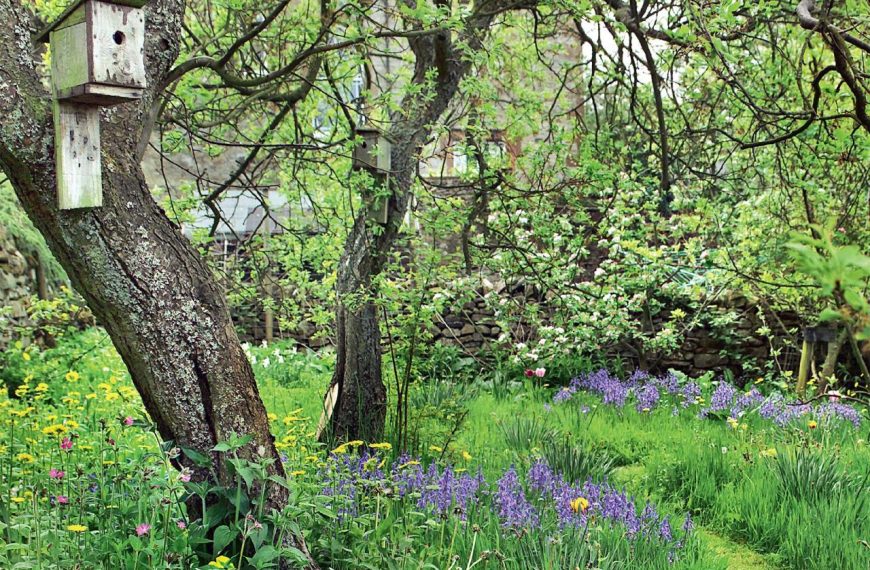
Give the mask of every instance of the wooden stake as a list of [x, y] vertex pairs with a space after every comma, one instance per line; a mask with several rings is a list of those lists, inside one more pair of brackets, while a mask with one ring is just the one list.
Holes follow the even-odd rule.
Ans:
[[803, 344], [796, 389], [799, 396], [803, 397], [805, 394], [809, 376], [810, 364], [813, 359], [814, 349], [814, 343], [805, 338]]
[[53, 100], [53, 107], [55, 134], [55, 153], [59, 208], [63, 210], [98, 207], [102, 205], [102, 191], [100, 145], [100, 107]]

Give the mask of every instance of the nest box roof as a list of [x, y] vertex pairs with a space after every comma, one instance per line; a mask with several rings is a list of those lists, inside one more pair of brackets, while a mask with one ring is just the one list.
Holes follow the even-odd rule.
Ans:
[[[91, 0], [73, 0], [60, 16], [40, 31], [34, 38], [35, 43], [45, 43], [49, 41], [50, 33], [56, 28], [71, 14], [82, 5]], [[140, 8], [146, 4], [149, 0], [98, 0], [105, 3], [127, 6], [136, 8]]]

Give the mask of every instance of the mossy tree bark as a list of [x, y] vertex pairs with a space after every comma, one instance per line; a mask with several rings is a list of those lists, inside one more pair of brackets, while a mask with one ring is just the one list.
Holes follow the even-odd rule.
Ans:
[[[271, 471], [278, 475], [283, 471], [252, 371], [235, 332], [222, 291], [203, 260], [152, 198], [137, 157], [137, 145], [149, 122], [149, 110], [158, 93], [147, 89], [142, 100], [102, 111], [103, 204], [102, 208], [60, 211], [57, 206], [51, 100], [33, 61], [31, 38], [34, 28], [28, 11], [16, 0], [0, 0], [0, 115], [0, 163], [23, 206], [78, 290], [112, 339], [162, 437], [211, 457], [215, 468], [211, 470], [190, 465], [195, 481], [213, 478], [228, 484], [229, 475], [222, 457], [210, 449], [233, 434], [248, 434], [254, 438], [238, 454], [251, 460], [272, 459]], [[149, 86], [159, 85], [176, 58], [184, 8], [184, 0], [157, 0], [147, 6], [146, 61]], [[274, 484], [267, 492], [267, 509], [286, 506], [287, 490]], [[293, 544], [305, 550], [300, 539]]]

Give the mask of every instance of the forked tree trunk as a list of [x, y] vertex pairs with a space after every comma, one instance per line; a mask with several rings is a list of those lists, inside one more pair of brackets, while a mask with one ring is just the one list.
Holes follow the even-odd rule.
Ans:
[[[230, 477], [223, 457], [211, 449], [234, 434], [248, 434], [254, 439], [239, 452], [249, 460], [272, 459], [271, 474], [283, 473], [252, 370], [235, 332], [222, 292], [203, 260], [151, 197], [135, 152], [155, 94], [147, 90], [142, 104], [130, 103], [102, 112], [103, 207], [63, 211], [57, 208], [52, 115], [49, 96], [42, 85], [30, 57], [30, 33], [26, 12], [10, 0], [0, 0], [0, 115], [0, 166], [9, 178], [23, 206], [80, 293], [112, 339], [162, 437], [213, 458], [213, 472], [184, 461], [193, 471], [194, 480], [217, 480], [228, 484]], [[150, 4], [147, 18], [146, 61], [149, 85], [157, 85], [175, 58], [184, 2], [168, 0]], [[266, 509], [286, 506], [288, 490], [273, 484], [266, 492]], [[301, 539], [293, 543], [304, 549]]]
[[[390, 191], [387, 203], [387, 223], [376, 233], [368, 230], [365, 210], [360, 213], [348, 238], [340, 261], [337, 287], [338, 303], [336, 316], [337, 356], [336, 371], [326, 397], [324, 419], [329, 425], [320, 436], [324, 438], [373, 440], [383, 433], [387, 407], [386, 388], [382, 379], [379, 319], [372, 286], [374, 278], [379, 275], [397, 239], [408, 205], [417, 170], [420, 150], [431, 131], [431, 126], [446, 110], [472, 65], [465, 49], [479, 49], [500, 3], [485, 4], [480, 13], [472, 14], [460, 39], [464, 47], [457, 48], [448, 33], [415, 37], [408, 41], [416, 59], [413, 82], [422, 88], [405, 98], [392, 116], [388, 137], [391, 141], [391, 170], [387, 182]], [[330, 410], [330, 397], [336, 389], [338, 394], [334, 409]]]

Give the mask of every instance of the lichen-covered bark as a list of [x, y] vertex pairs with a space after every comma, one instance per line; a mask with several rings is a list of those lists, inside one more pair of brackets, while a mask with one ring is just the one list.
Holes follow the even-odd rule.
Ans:
[[[379, 319], [371, 282], [381, 271], [395, 243], [407, 208], [418, 163], [418, 151], [430, 133], [430, 127], [446, 110], [458, 90], [461, 81], [472, 66], [465, 49], [479, 49], [494, 17], [508, 5], [500, 0], [478, 3], [458, 41], [452, 40], [449, 33], [421, 36], [409, 40], [416, 59], [413, 83], [426, 87], [407, 97], [393, 116], [388, 136], [392, 140], [390, 186], [387, 222], [380, 233], [371, 232], [367, 224], [365, 211], [360, 213], [346, 241], [339, 267], [337, 283], [338, 300], [336, 317], [337, 361], [335, 373], [330, 386], [339, 385], [338, 398], [332, 414], [330, 428], [324, 435], [332, 438], [374, 440], [383, 433], [387, 405], [386, 388], [382, 379]], [[436, 71], [434, 81], [430, 70]]]
[[[56, 204], [53, 129], [49, 96], [35, 68], [30, 40], [33, 29], [28, 14], [16, 0], [0, 0], [0, 116], [0, 166], [9, 178], [23, 206], [70, 277], [112, 339], [126, 365], [150, 415], [164, 438], [212, 457], [217, 470], [194, 469], [195, 478], [229, 479], [220, 456], [209, 450], [234, 433], [254, 436], [240, 454], [249, 458], [272, 458], [274, 474], [282, 470], [252, 371], [233, 328], [223, 294], [203, 260], [151, 197], [135, 152], [156, 93], [147, 90], [142, 103], [130, 103], [102, 111], [103, 208], [59, 211]], [[147, 15], [146, 65], [149, 85], [158, 85], [176, 58], [184, 1], [161, 0], [149, 3]], [[286, 504], [287, 491], [276, 484], [266, 495], [270, 507], [279, 508]]]

